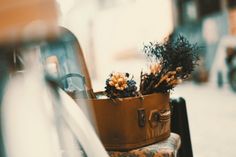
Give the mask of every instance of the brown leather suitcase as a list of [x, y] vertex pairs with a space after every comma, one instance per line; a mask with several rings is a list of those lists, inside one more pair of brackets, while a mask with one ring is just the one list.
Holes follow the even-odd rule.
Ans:
[[[158, 93], [147, 95], [135, 97], [122, 98], [116, 99], [100, 99], [97, 97], [105, 93], [101, 92], [93, 93], [91, 82], [86, 65], [83, 54], [78, 41], [77, 42], [77, 38], [75, 42], [78, 50], [78, 59], [81, 69], [82, 75], [84, 75], [84, 80], [86, 84], [86, 88], [88, 93], [88, 98], [82, 98], [82, 96], [86, 94], [76, 93], [70, 93], [72, 96], [81, 107], [82, 108], [87, 108], [92, 109], [89, 111], [94, 113], [94, 119], [99, 136], [104, 145], [107, 150], [116, 150], [120, 151], [124, 150], [128, 150], [148, 145], [165, 139], [169, 137], [170, 133], [170, 115], [169, 94]], [[67, 77], [73, 77], [73, 75], [68, 74]], [[66, 77], [62, 78], [66, 80]], [[83, 103], [84, 100], [87, 103]]]
[[87, 100], [93, 109], [99, 135], [104, 145], [107, 150], [128, 150], [148, 145], [165, 139], [169, 137], [170, 133], [170, 117], [169, 98], [169, 94], [152, 94], [141, 97], [127, 98], [111, 100], [112, 99], [89, 99]]

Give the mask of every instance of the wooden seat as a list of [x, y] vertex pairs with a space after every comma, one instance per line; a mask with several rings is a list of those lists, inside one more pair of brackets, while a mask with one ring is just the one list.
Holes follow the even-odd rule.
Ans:
[[181, 140], [179, 135], [175, 133], [171, 133], [170, 137], [167, 139], [161, 142], [137, 149], [125, 152], [114, 151], [110, 151], [108, 152], [110, 156], [111, 157], [176, 157], [178, 150], [179, 149], [181, 144]]

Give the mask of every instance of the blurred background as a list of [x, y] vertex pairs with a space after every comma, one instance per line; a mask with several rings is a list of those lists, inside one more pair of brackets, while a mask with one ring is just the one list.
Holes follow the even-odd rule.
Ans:
[[[6, 67], [8, 60], [14, 61], [14, 64], [18, 64], [17, 60], [22, 58], [15, 55], [18, 53], [12, 50], [13, 58], [7, 58], [5, 54], [5, 46], [1, 47], [4, 42], [14, 42], [20, 40], [22, 42], [36, 40], [36, 38], [41, 39], [45, 36], [49, 38], [57, 33], [57, 22], [74, 33], [80, 42], [86, 60], [94, 91], [104, 91], [105, 81], [111, 72], [128, 72], [134, 75], [135, 80], [139, 83], [140, 72], [148, 67], [148, 63], [142, 51], [143, 45], [151, 41], [162, 42], [170, 35], [175, 36], [179, 34], [183, 35], [192, 43], [197, 43], [200, 48], [199, 54], [200, 58], [199, 64], [193, 74], [191, 79], [180, 85], [171, 92], [171, 97], [183, 97], [186, 101], [194, 156], [199, 157], [216, 157], [220, 156], [235, 157], [236, 134], [236, 0], [57, 0], [56, 8], [53, 0], [0, 0], [0, 45], [1, 49], [0, 58], [0, 102], [2, 101], [3, 89], [7, 81], [6, 75], [8, 69]], [[66, 64], [76, 68], [76, 62], [67, 62]], [[72, 55], [62, 54], [71, 60], [76, 58]], [[49, 52], [55, 47], [47, 47], [44, 42], [45, 49]], [[25, 26], [28, 21], [35, 21], [29, 25]], [[59, 49], [55, 49], [55, 53], [62, 53]], [[35, 60], [32, 60], [32, 65], [35, 65]], [[15, 68], [12, 64], [7, 66]], [[17, 119], [14, 114], [12, 119]], [[16, 12], [20, 16], [15, 16]], [[18, 69], [9, 69], [13, 71]], [[60, 43], [56, 46], [60, 47]], [[27, 4], [24, 9], [24, 4]], [[8, 27], [12, 25], [15, 27]]]
[[92, 80], [94, 91], [104, 90], [105, 80], [111, 72], [116, 71], [132, 73], [138, 81], [141, 70], [146, 68], [147, 62], [141, 51], [144, 44], [150, 41], [155, 41], [160, 42], [170, 35], [182, 34], [188, 38], [191, 42], [196, 43], [201, 47], [200, 52], [200, 60], [199, 65], [193, 75], [192, 79], [176, 88], [172, 93], [172, 97], [176, 97], [180, 96], [185, 98], [187, 103], [192, 143], [193, 147], [194, 156], [209, 157], [222, 156], [235, 157], [236, 153], [234, 149], [236, 142], [236, 69], [236, 0], [57, 0], [60, 12], [59, 23], [72, 31], [77, 37], [82, 47], [87, 63]]

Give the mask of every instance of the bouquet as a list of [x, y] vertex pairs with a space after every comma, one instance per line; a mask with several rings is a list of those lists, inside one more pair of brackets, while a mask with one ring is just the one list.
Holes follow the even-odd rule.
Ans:
[[140, 84], [139, 91], [137, 91], [136, 83], [133, 78], [129, 78], [131, 74], [125, 73], [112, 73], [106, 81], [105, 93], [111, 98], [120, 98], [136, 96], [141, 95], [139, 94], [145, 95], [155, 93], [167, 93], [179, 84], [190, 77], [192, 72], [197, 64], [198, 58], [197, 53], [199, 49], [196, 44], [192, 44], [183, 36], [179, 35], [176, 39], [172, 39], [166, 40], [162, 43], [155, 42], [151, 42], [143, 47], [143, 51], [146, 56], [150, 62], [149, 70], [146, 72], [141, 71], [140, 78]]
[[129, 73], [123, 73], [118, 72], [110, 74], [110, 77], [106, 80], [106, 84], [105, 91], [106, 95], [111, 98], [117, 98], [132, 97], [137, 95], [137, 90], [136, 83], [133, 79], [133, 76], [131, 79]]

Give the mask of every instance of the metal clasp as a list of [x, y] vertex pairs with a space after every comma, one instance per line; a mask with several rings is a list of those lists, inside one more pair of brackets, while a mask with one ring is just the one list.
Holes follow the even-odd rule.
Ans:
[[137, 110], [138, 114], [138, 123], [139, 127], [144, 127], [146, 122], [146, 116], [145, 109], [143, 108], [141, 108]]

